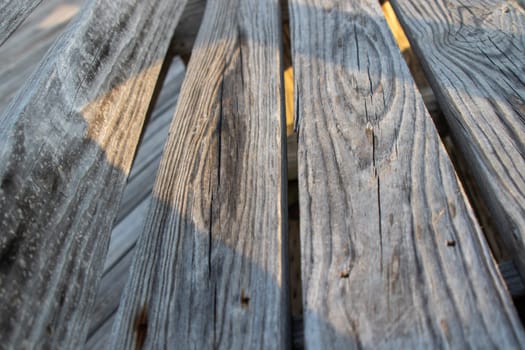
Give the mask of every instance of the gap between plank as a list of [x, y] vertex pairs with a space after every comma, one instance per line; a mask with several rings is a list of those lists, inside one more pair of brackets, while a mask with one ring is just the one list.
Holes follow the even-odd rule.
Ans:
[[301, 251], [299, 221], [300, 217], [297, 172], [297, 135], [294, 129], [294, 79], [292, 62], [288, 6], [288, 0], [281, 0], [283, 51], [285, 98], [286, 126], [287, 138], [287, 159], [288, 187], [287, 191], [288, 211], [288, 252], [289, 262], [290, 308], [292, 324], [291, 331], [292, 349], [304, 349], [303, 332], [303, 316], [301, 270]]

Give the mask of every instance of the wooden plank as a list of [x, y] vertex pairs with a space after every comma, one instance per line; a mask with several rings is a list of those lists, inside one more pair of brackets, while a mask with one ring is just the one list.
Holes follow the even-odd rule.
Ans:
[[0, 0], [0, 47], [9, 37], [22, 23], [36, 7], [40, 4], [42, 0], [19, 0], [15, 1], [9, 0]]
[[290, 13], [299, 141], [299, 187], [305, 348], [353, 348], [481, 348], [485, 347], [522, 348], [525, 344], [525, 334], [482, 235], [434, 126], [375, 0], [328, 0], [324, 1], [290, 0]]
[[471, 168], [506, 246], [515, 257], [515, 263], [525, 278], [525, 82], [524, 76], [525, 58], [525, 11], [514, 1], [496, 1], [492, 0], [476, 1], [411, 1], [397, 0], [392, 3], [420, 60], [450, 126], [455, 140]]
[[[66, 5], [63, 0], [47, 0], [38, 6], [24, 22], [1, 47], [0, 54], [0, 112], [6, 108], [8, 103], [36, 68], [49, 48], [63, 30], [69, 21], [80, 7], [81, 0], [69, 0]], [[16, 1], [11, 1], [11, 3], [16, 3]]]
[[284, 348], [288, 343], [289, 327], [286, 244], [285, 236], [286, 212], [285, 127], [282, 84], [281, 37], [278, 1], [240, 0], [209, 1], [187, 72], [154, 189], [154, 195], [144, 230], [137, 244], [137, 252], [131, 268], [129, 281], [121, 301], [114, 328], [111, 348], [156, 348], [175, 344], [181, 348]]
[[7, 348], [30, 347], [75, 348], [84, 343], [87, 327], [87, 313], [94, 299], [108, 244], [110, 230], [156, 81], [173, 32], [186, 1], [93, 0], [87, 2], [65, 32], [56, 42], [38, 69], [0, 119], [0, 284], [0, 315], [9, 315], [0, 319], [0, 337]]

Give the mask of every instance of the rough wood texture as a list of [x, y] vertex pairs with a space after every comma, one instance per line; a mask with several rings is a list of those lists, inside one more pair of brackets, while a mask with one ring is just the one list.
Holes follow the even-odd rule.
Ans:
[[242, 349], [247, 348], [284, 348], [288, 343], [289, 322], [286, 267], [286, 212], [285, 127], [283, 99], [279, 8], [278, 1], [242, 0], [209, 1], [188, 69], [154, 189], [154, 195], [143, 234], [139, 240], [127, 287], [120, 305], [112, 336], [112, 349], [155, 348], [161, 347]]
[[38, 65], [51, 45], [62, 32], [64, 28], [80, 7], [82, 0], [63, 0], [46, 0], [34, 10], [31, 14], [24, 22], [1, 47], [0, 54], [0, 114], [4, 111], [10, 101], [15, 95]]
[[341, 349], [350, 348], [481, 348], [485, 347], [518, 348], [525, 346], [525, 335], [484, 240], [432, 122], [375, 0], [325, 1], [290, 0], [290, 13], [299, 141], [299, 177], [305, 346], [312, 349], [327, 348]]
[[[121, 202], [113, 230], [104, 266], [104, 274], [99, 285], [95, 304], [90, 317], [90, 329], [88, 333], [92, 334], [117, 310], [120, 298], [127, 278], [132, 256], [133, 248], [138, 237], [142, 231], [150, 200], [156, 173], [159, 167], [162, 150], [167, 138], [170, 123], [173, 116], [178, 95], [184, 74], [184, 67], [180, 59], [176, 59], [169, 70], [157, 101], [143, 133]], [[155, 158], [151, 160], [144, 156], [148, 154], [154, 154]], [[156, 149], [151, 148], [152, 141], [155, 141]], [[136, 174], [133, 178], [131, 174]]]
[[521, 274], [525, 277], [525, 75], [525, 11], [514, 1], [495, 1], [491, 0], [475, 1], [411, 1], [397, 0], [392, 3], [423, 66], [451, 128], [454, 138], [472, 169], [508, 249], [512, 249]]
[[0, 0], [0, 47], [20, 25], [41, 2], [43, 0]]
[[65, 32], [56, 42], [38, 69], [0, 119], [0, 315], [0, 337], [7, 348], [29, 347], [74, 348], [84, 343], [87, 327], [87, 312], [95, 297], [96, 285], [102, 271], [110, 230], [154, 87], [175, 26], [186, 1], [117, 1], [95, 0], [87, 2]]
[[[184, 67], [180, 59], [175, 58], [168, 71], [158, 97], [145, 127], [122, 199], [117, 218], [113, 229], [104, 267], [104, 274], [99, 284], [94, 306], [90, 314], [90, 325], [86, 344], [86, 348], [97, 350], [108, 347], [111, 328], [128, 275], [134, 251], [135, 242], [142, 231], [148, 208], [155, 177], [160, 161], [163, 145], [166, 141], [170, 122], [173, 116], [177, 99], [184, 75]], [[154, 152], [156, 158], [150, 162], [144, 155]], [[149, 146], [154, 139], [159, 146], [155, 149]], [[132, 179], [132, 174], [136, 175]]]

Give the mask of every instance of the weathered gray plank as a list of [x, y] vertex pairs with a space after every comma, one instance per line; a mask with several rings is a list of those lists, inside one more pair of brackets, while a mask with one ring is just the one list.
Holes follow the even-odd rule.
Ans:
[[507, 248], [514, 254], [521, 273], [525, 278], [525, 81], [525, 11], [514, 1], [497, 1], [493, 0], [473, 1], [411, 1], [397, 0], [392, 3], [423, 66], [451, 128], [455, 140], [471, 168]]
[[153, 198], [144, 231], [139, 240], [127, 287], [120, 305], [113, 331], [111, 348], [161, 347], [196, 348], [283, 348], [289, 340], [285, 229], [286, 225], [285, 162], [285, 125], [283, 103], [279, 5], [277, 0], [221, 0], [209, 1], [189, 65], [155, 185]]
[[298, 149], [305, 347], [314, 349], [323, 348], [456, 348], [475, 347], [522, 348], [525, 344], [524, 332], [476, 222], [434, 126], [375, 0], [328, 0], [324, 1], [290, 0], [290, 11], [299, 143]]
[[46, 52], [80, 7], [82, 0], [68, 0], [66, 4], [63, 0], [46, 0], [34, 10], [24, 22], [1, 47], [0, 54], [0, 115], [4, 110], [10, 101], [39, 64]]
[[43, 0], [0, 0], [0, 47], [9, 37], [41, 2]]
[[5, 347], [30, 347], [75, 348], [84, 342], [87, 329], [87, 312], [95, 297], [96, 285], [102, 270], [110, 230], [150, 100], [170, 39], [186, 1], [93, 0], [87, 2], [65, 32], [56, 42], [38, 69], [0, 119], [0, 315], [0, 337]]

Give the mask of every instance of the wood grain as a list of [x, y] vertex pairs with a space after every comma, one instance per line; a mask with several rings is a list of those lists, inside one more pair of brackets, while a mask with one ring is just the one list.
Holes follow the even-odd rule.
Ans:
[[[154, 105], [153, 110], [145, 126], [123, 195], [113, 230], [104, 266], [104, 273], [98, 287], [97, 295], [89, 319], [90, 325], [86, 344], [86, 348], [93, 349], [108, 348], [111, 328], [127, 278], [133, 255], [136, 241], [143, 229], [153, 186], [160, 161], [163, 145], [166, 141], [170, 122], [173, 116], [178, 96], [184, 75], [184, 67], [180, 58], [175, 58], [168, 69], [159, 95]], [[151, 161], [145, 156], [152, 152], [156, 157]], [[152, 147], [152, 140], [156, 148]]]
[[186, 1], [171, 1], [95, 0], [88, 1], [45, 57], [37, 70], [0, 118], [0, 315], [0, 336], [3, 346], [16, 348], [27, 347], [75, 348], [84, 343], [87, 330], [87, 312], [94, 300], [97, 282], [101, 275], [111, 227], [139, 137], [143, 122], [171, 36]]
[[194, 47], [154, 189], [154, 195], [144, 230], [139, 240], [127, 287], [120, 305], [113, 331], [111, 349], [171, 347], [186, 348], [282, 348], [288, 344], [289, 318], [286, 268], [286, 210], [285, 129], [280, 34], [279, 1], [241, 0], [208, 1], [201, 29]]
[[471, 168], [506, 246], [514, 255], [521, 274], [525, 277], [525, 81], [525, 10], [515, 1], [495, 1], [491, 0], [475, 1], [397, 1], [392, 3], [420, 60], [452, 131], [455, 141]]
[[0, 47], [9, 37], [31, 13], [43, 0], [19, 0], [15, 1], [9, 0], [0, 0]]
[[525, 334], [482, 235], [434, 126], [375, 0], [327, 1], [289, 0], [299, 141], [298, 153], [305, 348], [325, 348], [480, 348], [489, 347], [518, 348], [525, 346]]
[[[35, 9], [5, 43], [1, 46], [0, 55], [0, 115], [4, 111], [7, 106], [9, 101], [13, 98], [24, 83], [34, 71], [52, 44], [62, 32], [68, 23], [74, 11], [79, 9], [81, 4], [82, 0], [68, 0], [66, 5], [63, 0], [47, 0], [35, 8]], [[17, 1], [9, 1], [13, 4]]]

